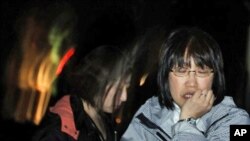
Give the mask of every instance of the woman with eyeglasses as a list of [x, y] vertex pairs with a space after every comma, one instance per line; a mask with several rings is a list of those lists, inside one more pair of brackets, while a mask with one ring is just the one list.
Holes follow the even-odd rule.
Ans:
[[223, 67], [223, 60], [220, 48], [216, 41], [207, 33], [197, 28], [193, 27], [194, 28], [180, 28], [173, 31], [162, 45], [160, 55], [158, 75], [158, 84], [160, 91], [158, 97], [154, 96], [146, 101], [144, 105], [141, 106], [134, 116], [130, 124], [120, 140], [125, 141], [157, 141], [161, 140], [190, 141], [216, 140], [221, 141], [230, 141], [230, 125], [239, 125], [250, 124], [249, 114], [244, 110], [237, 107], [234, 102], [232, 97], [224, 96], [225, 88], [225, 81]]

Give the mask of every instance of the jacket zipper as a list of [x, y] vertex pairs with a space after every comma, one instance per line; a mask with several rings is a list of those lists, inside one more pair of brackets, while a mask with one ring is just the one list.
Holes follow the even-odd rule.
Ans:
[[[142, 113], [137, 116], [137, 117], [141, 122], [143, 124], [149, 128], [152, 129], [157, 129], [161, 132], [156, 132], [156, 135], [164, 141], [168, 141], [167, 140], [164, 136], [165, 134], [170, 140], [172, 138], [160, 127], [151, 121]], [[163, 133], [164, 135], [160, 134]]]

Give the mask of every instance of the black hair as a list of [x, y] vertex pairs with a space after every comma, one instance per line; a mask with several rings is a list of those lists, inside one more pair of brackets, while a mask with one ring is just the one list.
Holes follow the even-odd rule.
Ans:
[[[98, 111], [102, 112], [102, 108], [104, 100], [107, 94], [109, 89], [113, 86], [115, 82], [119, 81], [119, 85], [122, 88], [122, 82], [127, 80], [129, 75], [132, 72], [131, 67], [132, 65], [130, 59], [129, 61], [128, 53], [115, 46], [110, 46], [101, 46], [94, 49], [86, 55], [83, 59], [79, 61], [78, 65], [74, 68], [69, 76], [71, 88], [70, 93], [75, 94], [81, 97], [84, 101], [88, 102], [91, 106], [95, 107]], [[116, 95], [119, 94], [119, 87], [116, 93]], [[109, 86], [109, 88], [106, 87]]]
[[[196, 65], [203, 68], [205, 66], [211, 68], [214, 72], [214, 77], [212, 87], [214, 93], [216, 98], [214, 105], [220, 103], [224, 97], [225, 85], [224, 67], [222, 54], [219, 46], [217, 42], [207, 33], [196, 27], [192, 27], [190, 28], [186, 27], [182, 27], [175, 30], [171, 32], [162, 45], [160, 53], [159, 68], [157, 79], [160, 90], [160, 94], [159, 99], [161, 105], [165, 105], [166, 107], [171, 109], [174, 107], [172, 98], [170, 92], [168, 79], [170, 70], [176, 65], [181, 66], [186, 65], [185, 59], [190, 59], [191, 56], [194, 60]], [[189, 65], [190, 65], [190, 60], [188, 60]]]

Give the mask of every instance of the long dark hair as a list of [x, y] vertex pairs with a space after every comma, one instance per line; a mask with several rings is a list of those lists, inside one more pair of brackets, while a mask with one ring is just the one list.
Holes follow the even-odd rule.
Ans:
[[[125, 81], [130, 73], [132, 65], [128, 59], [128, 52], [123, 51], [117, 47], [111, 46], [101, 46], [94, 49], [86, 55], [72, 72], [69, 79], [71, 79], [71, 93], [80, 96], [84, 100], [94, 107], [100, 112], [103, 112], [102, 108], [104, 100], [108, 92], [107, 90], [107, 86], [111, 86], [116, 82], [118, 78], [121, 78], [120, 81]], [[119, 94], [119, 86], [116, 93]]]
[[[189, 28], [183, 27], [173, 31], [166, 39], [162, 46], [160, 54], [159, 68], [158, 75], [158, 83], [160, 90], [160, 94], [159, 99], [160, 103], [168, 108], [173, 109], [173, 100], [170, 93], [168, 79], [170, 70], [174, 65], [183, 66], [185, 62], [183, 59], [193, 57], [196, 65], [200, 67], [208, 66], [210, 68], [214, 70], [214, 77], [212, 87], [214, 93], [216, 98], [214, 104], [218, 104], [223, 99], [224, 95], [223, 95], [225, 88], [224, 68], [222, 54], [219, 46], [217, 42], [207, 33], [195, 27]], [[185, 55], [185, 51], [187, 51], [186, 57]]]

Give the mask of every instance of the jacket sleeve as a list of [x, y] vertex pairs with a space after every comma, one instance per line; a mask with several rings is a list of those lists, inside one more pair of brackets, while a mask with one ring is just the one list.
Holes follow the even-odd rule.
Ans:
[[182, 123], [177, 123], [172, 129], [174, 134], [173, 135], [172, 141], [192, 140], [193, 141], [211, 141], [209, 140], [216, 141], [229, 141], [230, 139], [230, 125], [250, 125], [250, 119], [248, 114], [246, 111], [236, 108], [234, 108], [225, 116], [212, 123], [210, 127], [208, 127], [207, 131], [203, 133], [201, 132], [197, 132], [200, 130], [196, 130], [195, 127], [190, 127], [194, 125], [190, 125], [190, 124], [184, 122]]
[[250, 119], [248, 113], [244, 110], [236, 108], [233, 108], [225, 117], [221, 119], [213, 126], [211, 126], [209, 134], [207, 134], [207, 135], [210, 140], [221, 141], [229, 141], [230, 139], [230, 125], [250, 125]]
[[144, 129], [141, 124], [138, 123], [137, 119], [133, 118], [127, 129], [123, 135], [122, 134], [121, 141], [156, 141], [157, 139], [153, 136], [152, 136], [150, 132], [147, 131], [145, 127]]
[[182, 122], [176, 123], [176, 124], [172, 126], [172, 135], [173, 133], [172, 141], [182, 141], [186, 140], [199, 141], [207, 141], [207, 140], [204, 134], [200, 131], [199, 130], [196, 126], [184, 121]]

